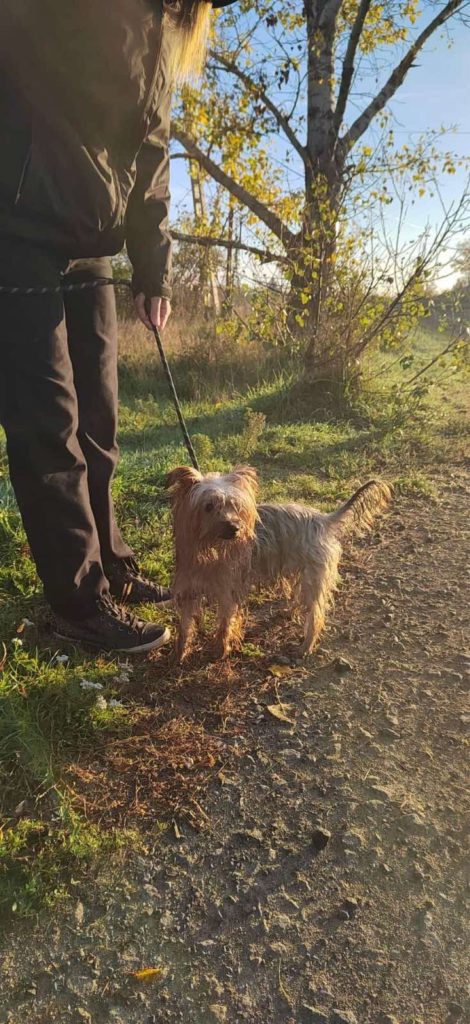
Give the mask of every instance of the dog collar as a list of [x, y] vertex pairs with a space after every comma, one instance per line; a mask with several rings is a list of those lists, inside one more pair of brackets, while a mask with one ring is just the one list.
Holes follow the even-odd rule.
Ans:
[[223, 8], [230, 5], [235, 2], [237, 1], [235, 0], [210, 0], [214, 9], [218, 9]]

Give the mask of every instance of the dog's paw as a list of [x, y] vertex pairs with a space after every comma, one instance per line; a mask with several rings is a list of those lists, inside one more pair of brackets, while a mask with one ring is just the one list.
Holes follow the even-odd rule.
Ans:
[[174, 654], [175, 660], [177, 664], [181, 665], [187, 660], [189, 653], [189, 646], [187, 645], [182, 646], [178, 644], [175, 647]]
[[212, 660], [216, 661], [221, 660], [225, 660], [230, 656], [231, 652], [231, 645], [226, 642], [216, 642], [212, 649]]

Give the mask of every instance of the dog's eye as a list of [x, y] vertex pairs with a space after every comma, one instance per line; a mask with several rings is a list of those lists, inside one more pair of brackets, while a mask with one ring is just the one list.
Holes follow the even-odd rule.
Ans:
[[208, 513], [212, 512], [214, 508], [214, 503], [210, 501], [206, 503], [205, 507], [205, 511]]

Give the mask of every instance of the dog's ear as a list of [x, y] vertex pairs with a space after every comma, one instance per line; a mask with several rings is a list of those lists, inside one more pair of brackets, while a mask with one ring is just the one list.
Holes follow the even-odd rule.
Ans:
[[258, 479], [256, 470], [252, 467], [243, 465], [237, 467], [228, 475], [228, 479], [231, 480], [239, 487], [250, 492], [255, 495], [258, 489]]
[[165, 483], [165, 487], [173, 497], [185, 494], [197, 483], [201, 481], [202, 477], [201, 473], [195, 469], [189, 466], [179, 466], [168, 473]]

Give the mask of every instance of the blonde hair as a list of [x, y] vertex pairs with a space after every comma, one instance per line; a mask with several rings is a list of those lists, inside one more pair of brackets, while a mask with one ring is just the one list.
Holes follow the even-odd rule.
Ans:
[[167, 8], [170, 18], [173, 36], [172, 41], [170, 63], [170, 73], [174, 83], [180, 83], [196, 77], [201, 73], [204, 65], [210, 29], [212, 6], [207, 0], [178, 0], [172, 12], [171, 4]]

